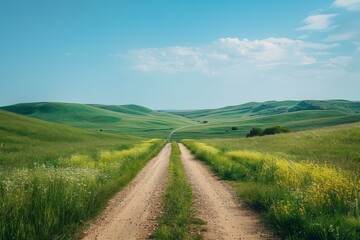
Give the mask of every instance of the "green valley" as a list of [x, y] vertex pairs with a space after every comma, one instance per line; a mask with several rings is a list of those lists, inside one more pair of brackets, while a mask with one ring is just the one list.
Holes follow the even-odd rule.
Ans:
[[154, 137], [165, 138], [171, 130], [183, 126], [196, 124], [196, 122], [185, 118], [170, 114], [154, 111], [140, 106], [134, 105], [110, 106], [106, 105], [65, 103], [54, 103], [43, 102], [39, 103], [30, 103], [20, 104], [4, 107], [2, 109], [16, 113], [48, 121], [65, 124], [70, 126], [82, 128], [95, 131], [100, 131], [125, 135], [130, 135], [149, 138]]

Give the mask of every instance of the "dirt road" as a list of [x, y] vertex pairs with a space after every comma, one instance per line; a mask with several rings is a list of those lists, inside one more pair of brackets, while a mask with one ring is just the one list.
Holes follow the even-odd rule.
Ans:
[[229, 187], [222, 183], [199, 161], [195, 159], [184, 145], [180, 144], [181, 156], [181, 160], [184, 165], [186, 173], [193, 187], [196, 201], [195, 206], [199, 217], [207, 222], [206, 226], [207, 230], [204, 234], [205, 239], [276, 239], [270, 232], [265, 229], [260, 222], [257, 214], [241, 205], [237, 200]]
[[86, 233], [85, 240], [104, 239], [147, 239], [149, 234], [154, 230], [157, 216], [159, 215], [162, 203], [162, 197], [166, 182], [169, 160], [171, 149], [171, 145], [167, 144], [157, 157], [151, 160], [147, 165], [128, 186], [113, 198], [104, 212], [90, 227]]

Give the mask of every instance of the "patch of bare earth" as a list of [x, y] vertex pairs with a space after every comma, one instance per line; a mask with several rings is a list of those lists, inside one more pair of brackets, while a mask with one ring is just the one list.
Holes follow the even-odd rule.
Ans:
[[90, 227], [85, 233], [84, 240], [121, 239], [147, 239], [149, 235], [153, 232], [156, 227], [157, 219], [162, 208], [162, 198], [165, 188], [168, 171], [169, 159], [171, 151], [171, 147], [168, 143], [162, 150], [159, 155], [150, 161], [131, 183], [115, 196], [109, 203], [106, 209]]
[[186, 173], [192, 185], [195, 196], [195, 207], [197, 210], [197, 216], [207, 222], [206, 227], [207, 231], [204, 234], [204, 239], [278, 239], [275, 235], [270, 232], [260, 221], [257, 213], [247, 208], [237, 199], [235, 194], [231, 187], [217, 179], [204, 165], [204, 164], [194, 158], [190, 152], [184, 145], [180, 144], [181, 156], [181, 160], [185, 168]]

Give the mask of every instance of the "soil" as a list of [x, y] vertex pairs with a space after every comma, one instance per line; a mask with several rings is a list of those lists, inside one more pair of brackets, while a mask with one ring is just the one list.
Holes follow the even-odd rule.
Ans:
[[105, 210], [85, 232], [84, 240], [121, 239], [148, 239], [151, 234], [155, 229], [158, 216], [161, 214], [162, 205], [162, 201], [168, 173], [169, 159], [171, 151], [171, 145], [167, 144], [162, 150], [159, 155], [150, 161], [139, 173], [134, 180], [111, 200]]

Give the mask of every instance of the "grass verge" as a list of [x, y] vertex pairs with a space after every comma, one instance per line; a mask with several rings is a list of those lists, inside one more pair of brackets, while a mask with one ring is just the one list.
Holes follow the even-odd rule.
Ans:
[[0, 239], [75, 239], [77, 230], [88, 220], [96, 215], [113, 195], [131, 181], [147, 162], [158, 153], [166, 141], [156, 139], [147, 141], [125, 150], [101, 150], [95, 154], [75, 153], [67, 157], [58, 159], [56, 164], [35, 166], [31, 168], [26, 167], [0, 170]]
[[245, 198], [248, 203], [263, 214], [270, 225], [282, 236], [287, 239], [360, 239], [360, 217], [359, 213], [360, 183], [359, 179], [354, 173], [330, 166], [317, 164], [309, 161], [301, 161], [295, 162], [273, 155], [250, 151], [222, 151], [212, 146], [191, 140], [183, 140], [184, 144], [189, 148], [196, 157], [209, 165], [211, 169], [224, 179], [235, 181], [231, 184], [236, 187], [239, 196]]
[[186, 179], [185, 172], [180, 160], [180, 150], [177, 143], [173, 141], [172, 146], [172, 151], [170, 161], [170, 179], [166, 190], [164, 202], [164, 213], [159, 220], [159, 225], [153, 237], [157, 239], [202, 239], [201, 235], [192, 234], [194, 224], [203, 224], [203, 221], [194, 218], [194, 213], [192, 204], [193, 202], [192, 187]]

